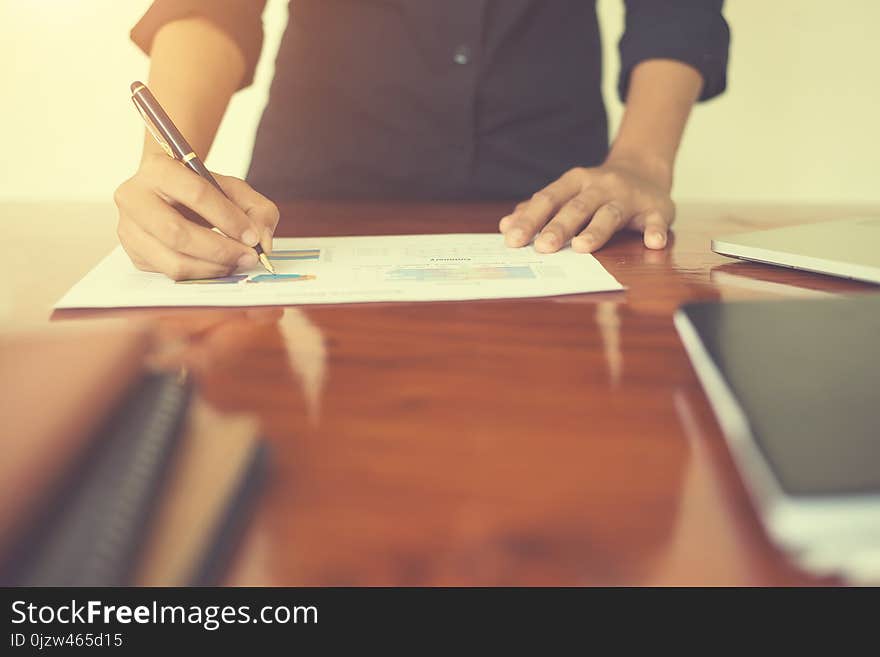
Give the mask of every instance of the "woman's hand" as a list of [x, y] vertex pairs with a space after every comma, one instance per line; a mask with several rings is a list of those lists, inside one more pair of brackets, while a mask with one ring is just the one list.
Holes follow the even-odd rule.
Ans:
[[[145, 155], [138, 172], [115, 191], [114, 199], [119, 210], [118, 235], [122, 246], [138, 269], [162, 273], [175, 280], [218, 277], [226, 275], [239, 268], [248, 268], [257, 265], [257, 256], [253, 247], [259, 243], [267, 254], [271, 252], [273, 234], [279, 219], [279, 212], [274, 203], [255, 191], [244, 180], [213, 174], [229, 199], [225, 197], [207, 181], [164, 154], [157, 153]], [[189, 208], [225, 234], [221, 235], [211, 229], [189, 221], [174, 207], [173, 202]]]
[[645, 245], [653, 250], [665, 248], [669, 228], [674, 219], [675, 207], [670, 197], [671, 173], [668, 167], [621, 159], [609, 159], [600, 167], [571, 169], [560, 178], [532, 196], [530, 200], [519, 203], [511, 214], [501, 219], [499, 226], [507, 245], [513, 247], [523, 246], [535, 239], [535, 247], [539, 252], [550, 253], [559, 250], [570, 240], [574, 251], [587, 253], [599, 249], [619, 230], [626, 228], [643, 232]]

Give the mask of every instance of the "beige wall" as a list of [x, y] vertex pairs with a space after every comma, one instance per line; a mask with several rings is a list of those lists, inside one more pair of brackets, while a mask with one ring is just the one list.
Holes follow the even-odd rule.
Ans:
[[[880, 52], [871, 34], [880, 22], [880, 3], [875, 0], [727, 0], [726, 14], [734, 32], [729, 90], [723, 97], [697, 108], [687, 132], [677, 171], [675, 196], [680, 199], [814, 201], [880, 201], [880, 132], [877, 120], [880, 97], [876, 67]], [[128, 41], [127, 31], [149, 4], [148, 0], [0, 0], [0, 115], [3, 129], [0, 163], [0, 200], [42, 198], [104, 200], [133, 169], [138, 157], [141, 126], [126, 92], [131, 80], [146, 77], [147, 61]], [[255, 86], [236, 96], [208, 162], [215, 170], [240, 175], [246, 170], [257, 119], [266, 98], [274, 54], [286, 17], [285, 0], [270, 0], [266, 15], [267, 41]], [[617, 67], [616, 44], [622, 25], [622, 1], [599, 0], [606, 50], [606, 95], [614, 123], [621, 111], [613, 90]], [[64, 112], [64, 99], [76, 101]]]

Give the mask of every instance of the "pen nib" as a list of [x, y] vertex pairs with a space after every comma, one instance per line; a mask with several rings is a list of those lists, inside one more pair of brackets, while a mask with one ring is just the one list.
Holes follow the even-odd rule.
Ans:
[[265, 253], [261, 253], [259, 256], [259, 260], [263, 265], [266, 270], [272, 274], [276, 273], [274, 268]]

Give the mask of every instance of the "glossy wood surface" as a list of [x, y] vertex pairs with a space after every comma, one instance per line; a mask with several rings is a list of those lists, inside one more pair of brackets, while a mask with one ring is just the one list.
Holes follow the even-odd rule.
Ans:
[[[225, 580], [232, 585], [572, 585], [687, 584], [760, 585], [817, 583], [788, 563], [763, 534], [731, 462], [721, 434], [673, 326], [672, 313], [685, 301], [783, 297], [877, 290], [871, 286], [724, 258], [709, 251], [709, 236], [858, 214], [880, 215], [880, 208], [684, 205], [669, 249], [658, 253], [644, 250], [637, 235], [622, 234], [596, 256], [629, 289], [619, 293], [508, 301], [346, 305], [296, 308], [69, 311], [52, 315], [55, 322], [100, 317], [146, 317], [159, 323], [159, 358], [190, 365], [205, 397], [219, 409], [257, 414], [274, 453], [269, 481]], [[508, 204], [284, 204], [280, 234], [294, 236], [493, 231]], [[6, 205], [3, 216], [32, 217], [12, 229], [19, 245], [41, 244], [47, 282], [21, 294], [22, 281], [4, 283], [3, 316], [40, 321], [52, 301], [81, 275], [114, 240], [112, 210], [102, 207], [100, 219], [40, 235], [46, 208]], [[6, 244], [2, 252], [7, 259], [29, 259], [28, 245], [17, 250]], [[59, 212], [89, 212], [71, 205]]]

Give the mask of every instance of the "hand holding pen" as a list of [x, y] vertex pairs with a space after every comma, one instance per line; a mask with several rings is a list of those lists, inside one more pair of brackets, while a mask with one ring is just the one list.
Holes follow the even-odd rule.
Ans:
[[[137, 82], [132, 85], [132, 98], [152, 134], [170, 157], [146, 156], [136, 174], [117, 189], [115, 199], [120, 212], [118, 231], [121, 243], [137, 267], [144, 270], [161, 272], [176, 280], [224, 276], [238, 269], [253, 268], [260, 261], [267, 270], [273, 271], [266, 254], [271, 251], [272, 236], [279, 218], [278, 209], [272, 202], [252, 189], [245, 181], [232, 177], [212, 176], [145, 86]], [[213, 226], [213, 230], [189, 221], [174, 207], [173, 202], [185, 206], [198, 214]]]

